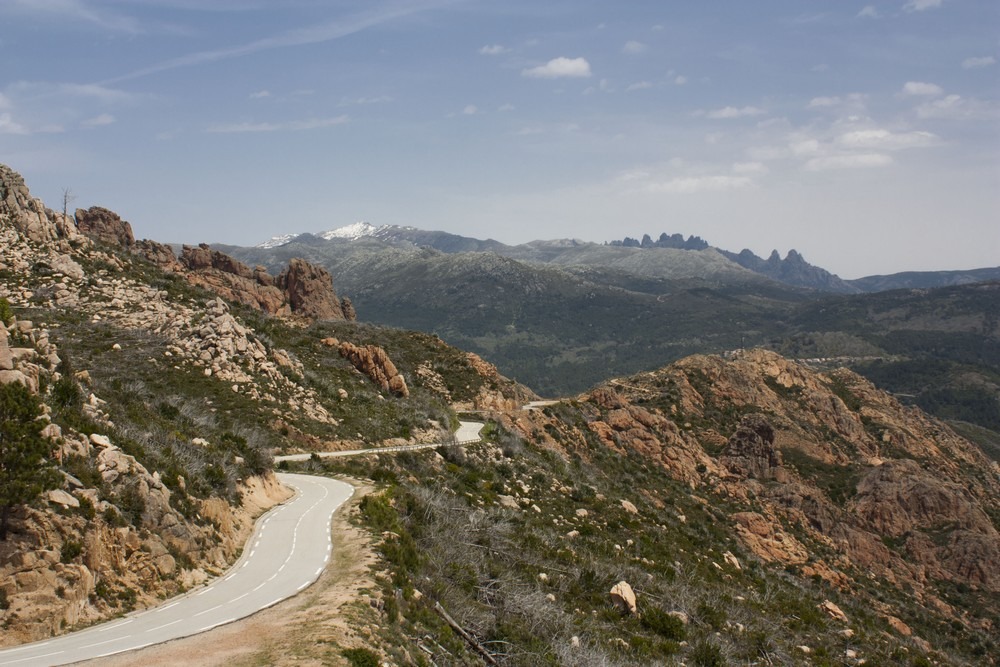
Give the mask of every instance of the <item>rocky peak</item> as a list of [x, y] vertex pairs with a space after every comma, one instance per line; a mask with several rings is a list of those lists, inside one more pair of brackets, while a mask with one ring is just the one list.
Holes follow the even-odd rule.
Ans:
[[94, 240], [113, 246], [129, 249], [136, 243], [131, 226], [127, 221], [122, 220], [118, 214], [108, 209], [96, 205], [88, 209], [76, 209], [75, 218], [79, 231]]
[[76, 243], [80, 238], [74, 222], [66, 216], [46, 208], [40, 199], [33, 198], [21, 175], [5, 165], [0, 164], [0, 225], [9, 224], [31, 241], [42, 243], [56, 242], [63, 239]]

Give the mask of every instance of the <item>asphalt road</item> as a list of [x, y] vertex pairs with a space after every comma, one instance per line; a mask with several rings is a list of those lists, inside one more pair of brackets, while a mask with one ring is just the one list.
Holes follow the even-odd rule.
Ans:
[[[416, 451], [436, 448], [442, 446], [440, 443], [422, 443], [424, 444], [405, 445], [357, 450], [344, 450], [328, 452], [315, 452], [316, 456], [323, 458], [332, 458], [409, 451]], [[455, 434], [455, 445], [468, 444], [481, 441], [479, 434], [484, 425], [483, 423], [461, 421], [459, 429]], [[275, 463], [284, 461], [299, 462], [308, 460], [312, 457], [313, 453], [274, 456]]]
[[260, 518], [240, 560], [225, 574], [205, 586], [153, 609], [135, 613], [91, 628], [47, 640], [0, 651], [0, 665], [22, 667], [62, 665], [128, 651], [199, 633], [253, 614], [298, 593], [317, 579], [332, 557], [331, 522], [333, 513], [353, 494], [353, 487], [343, 482], [323, 477], [278, 473], [278, 479], [298, 491], [294, 499], [271, 510]]

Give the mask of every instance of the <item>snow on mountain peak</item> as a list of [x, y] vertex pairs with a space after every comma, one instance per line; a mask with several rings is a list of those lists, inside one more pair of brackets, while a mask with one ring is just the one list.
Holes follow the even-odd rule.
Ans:
[[381, 228], [364, 221], [361, 221], [356, 223], [321, 233], [320, 237], [328, 240], [338, 238], [355, 240], [363, 237], [375, 235]]

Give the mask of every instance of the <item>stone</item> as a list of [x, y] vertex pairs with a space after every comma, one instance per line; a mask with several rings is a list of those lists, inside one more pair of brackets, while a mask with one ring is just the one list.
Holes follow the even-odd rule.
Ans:
[[293, 258], [285, 270], [276, 279], [276, 285], [286, 293], [292, 312], [317, 320], [346, 320], [340, 301], [335, 292], [330, 274], [323, 268], [309, 263], [299, 258]]
[[896, 616], [888, 615], [886, 619], [890, 627], [897, 633], [908, 638], [912, 635], [912, 629], [904, 622]]
[[612, 588], [609, 593], [612, 603], [623, 613], [634, 615], [637, 613], [637, 603], [635, 594], [632, 588], [626, 581], [622, 580], [615, 584]]
[[849, 620], [845, 613], [834, 603], [828, 600], [826, 600], [817, 606], [833, 619], [848, 624]]
[[516, 499], [511, 496], [507, 495], [498, 495], [498, 503], [503, 507], [511, 509], [519, 509]]
[[638, 515], [638, 510], [635, 505], [631, 502], [627, 500], [621, 500], [621, 507], [627, 512], [631, 514]]
[[135, 240], [131, 226], [127, 221], [122, 220], [118, 214], [106, 208], [95, 206], [86, 210], [78, 208], [75, 213], [76, 223], [79, 232], [96, 241], [112, 246], [128, 249], [134, 245]]
[[78, 508], [80, 504], [77, 498], [63, 490], [59, 489], [54, 489], [46, 492], [46, 499], [51, 503], [57, 504], [66, 507]]
[[723, 554], [724, 561], [733, 567], [737, 570], [743, 570], [738, 560], [731, 552], [728, 551]]
[[110, 440], [106, 435], [93, 433], [89, 437], [90, 443], [97, 447], [102, 448], [109, 448], [113, 447], [113, 446]]

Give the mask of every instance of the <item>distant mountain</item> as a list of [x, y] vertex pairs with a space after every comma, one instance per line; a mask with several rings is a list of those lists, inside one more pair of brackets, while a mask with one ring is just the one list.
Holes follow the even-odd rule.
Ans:
[[864, 292], [878, 292], [897, 289], [923, 289], [971, 284], [975, 283], [1000, 280], [1000, 267], [967, 270], [922, 272], [905, 272], [888, 275], [869, 276], [847, 282]]

